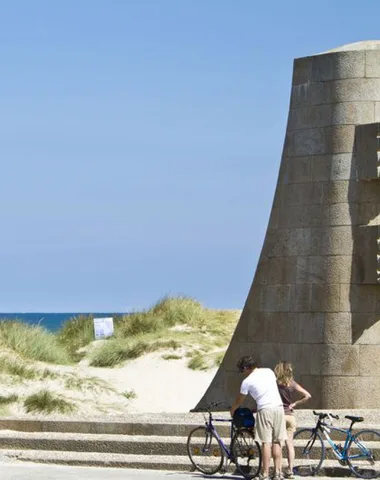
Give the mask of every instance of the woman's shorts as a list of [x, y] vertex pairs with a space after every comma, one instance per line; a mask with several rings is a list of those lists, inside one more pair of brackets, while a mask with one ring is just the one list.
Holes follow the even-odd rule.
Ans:
[[294, 433], [296, 430], [296, 420], [294, 416], [292, 415], [285, 415], [286, 429], [287, 433]]

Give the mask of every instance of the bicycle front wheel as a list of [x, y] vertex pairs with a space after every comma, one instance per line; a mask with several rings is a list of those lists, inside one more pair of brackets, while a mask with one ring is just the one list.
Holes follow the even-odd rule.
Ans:
[[231, 445], [231, 459], [236, 465], [238, 472], [243, 476], [250, 479], [259, 475], [261, 468], [261, 449], [253, 434], [252, 430], [248, 429], [239, 429], [234, 436]]
[[223, 450], [218, 440], [212, 431], [209, 430], [205, 427], [197, 427], [189, 433], [187, 444], [187, 449], [188, 455], [194, 467], [202, 473], [211, 475], [217, 473], [222, 468], [224, 457]]
[[295, 460], [294, 473], [301, 476], [311, 476], [315, 475], [319, 472], [325, 456], [325, 447], [320, 433], [314, 429], [310, 428], [305, 428], [296, 432], [294, 436]]
[[355, 434], [348, 447], [347, 456], [347, 462], [351, 470], [357, 477], [370, 479], [377, 478], [380, 474], [380, 452], [377, 450], [380, 445], [380, 434], [378, 431], [368, 430], [363, 430]]

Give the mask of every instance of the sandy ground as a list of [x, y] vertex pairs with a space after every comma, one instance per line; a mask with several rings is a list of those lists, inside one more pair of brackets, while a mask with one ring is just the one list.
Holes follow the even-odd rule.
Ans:
[[185, 412], [195, 407], [209, 385], [215, 374], [217, 369], [213, 369], [207, 372], [190, 370], [186, 365], [188, 359], [168, 360], [162, 359], [162, 353], [157, 352], [146, 355], [127, 364], [123, 368], [111, 369], [100, 369], [92, 367], [87, 367], [90, 375], [97, 375], [123, 391], [133, 390], [136, 394], [136, 398], [129, 401], [128, 412], [144, 412], [148, 413], [163, 412], [171, 413], [176, 412]]
[[115, 368], [98, 368], [88, 366], [86, 361], [82, 361], [79, 365], [69, 366], [39, 365], [42, 369], [47, 368], [57, 374], [56, 378], [47, 378], [39, 380], [25, 380], [20, 383], [3, 384], [2, 395], [16, 394], [20, 397], [17, 402], [6, 406], [0, 413], [7, 416], [11, 415], [24, 416], [26, 412], [22, 401], [29, 395], [44, 389], [61, 396], [75, 405], [75, 411], [71, 415], [76, 417], [87, 418], [102, 416], [121, 416], [128, 413], [182, 413], [187, 412], [196, 406], [216, 373], [216, 368], [206, 371], [195, 371], [187, 368], [187, 358], [166, 360], [162, 358], [164, 351], [150, 353], [133, 361], [127, 362], [124, 366]]

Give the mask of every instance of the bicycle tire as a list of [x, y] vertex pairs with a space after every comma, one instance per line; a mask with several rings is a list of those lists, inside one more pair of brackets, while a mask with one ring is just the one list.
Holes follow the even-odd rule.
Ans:
[[192, 465], [200, 472], [211, 475], [216, 473], [222, 468], [224, 459], [224, 453], [219, 441], [213, 432], [207, 428], [202, 426], [198, 426], [189, 433], [187, 441], [187, 452]]
[[[380, 434], [378, 431], [370, 430], [362, 430], [354, 435], [347, 449], [347, 463], [352, 472], [358, 477], [361, 478], [371, 479], [379, 477], [380, 473], [380, 454], [371, 450], [372, 442], [380, 442]], [[358, 458], [357, 455], [363, 455], [362, 458]]]
[[313, 428], [304, 428], [296, 432], [294, 436], [295, 458], [294, 473], [301, 476], [314, 476], [319, 472], [325, 457], [325, 447], [320, 433]]
[[260, 445], [255, 439], [252, 429], [242, 428], [237, 430], [231, 442], [231, 453], [232, 455], [231, 459], [235, 464], [238, 472], [245, 478], [251, 479], [259, 475], [261, 469], [262, 457]]

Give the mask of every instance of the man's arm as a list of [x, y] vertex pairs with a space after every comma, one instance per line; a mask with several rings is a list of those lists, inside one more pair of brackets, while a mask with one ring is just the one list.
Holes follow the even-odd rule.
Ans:
[[245, 394], [239, 393], [236, 398], [232, 406], [230, 412], [232, 417], [237, 408], [239, 408], [241, 404], [243, 404], [244, 401], [247, 395]]

